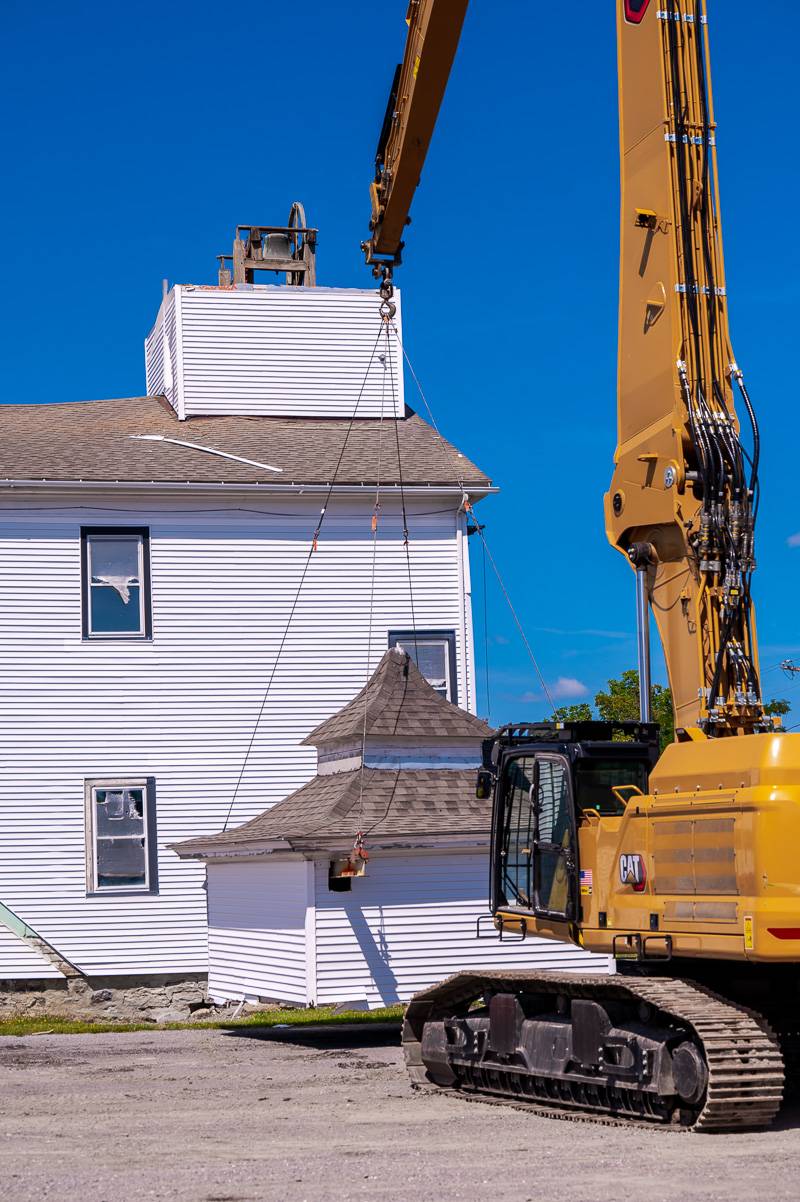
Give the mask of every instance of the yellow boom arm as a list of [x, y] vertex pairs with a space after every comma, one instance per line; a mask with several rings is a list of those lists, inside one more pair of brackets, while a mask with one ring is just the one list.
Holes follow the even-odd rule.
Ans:
[[[653, 610], [664, 648], [679, 738], [754, 733], [773, 729], [762, 708], [750, 582], [753, 569], [759, 438], [755, 415], [731, 348], [720, 228], [714, 117], [711, 97], [706, 0], [617, 0], [622, 195], [618, 395], [618, 442], [613, 480], [605, 501], [608, 538], [637, 567], [641, 611]], [[371, 238], [362, 245], [376, 276], [387, 276], [400, 260], [403, 232], [458, 43], [468, 0], [412, 0], [406, 17], [409, 28], [403, 63], [398, 67], [378, 147], [372, 194]], [[742, 445], [733, 400], [734, 386], [739, 390], [752, 428], [751, 454]], [[642, 634], [639, 653], [645, 658], [648, 644]]]
[[376, 153], [375, 178], [370, 188], [372, 207], [370, 238], [362, 244], [367, 262], [373, 264], [376, 275], [400, 262], [403, 233], [432, 135], [458, 43], [468, 0], [410, 0], [406, 18], [408, 31], [403, 61], [397, 68]]
[[[761, 703], [750, 579], [754, 567], [753, 534], [757, 497], [758, 431], [743, 379], [731, 351], [720, 226], [715, 136], [709, 69], [706, 0], [617, 0], [622, 194], [618, 390], [618, 441], [612, 485], [606, 497], [607, 536], [646, 575], [648, 596], [662, 638], [678, 727], [715, 736], [770, 729]], [[733, 400], [734, 383], [738, 386], [752, 425], [753, 455], [743, 450]]]

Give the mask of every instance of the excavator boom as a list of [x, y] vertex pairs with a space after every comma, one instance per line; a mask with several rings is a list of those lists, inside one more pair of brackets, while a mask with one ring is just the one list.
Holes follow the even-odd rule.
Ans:
[[[659, 755], [659, 731], [648, 719], [649, 678], [643, 673], [641, 722], [553, 722], [505, 726], [486, 742], [476, 796], [493, 799], [491, 909], [499, 935], [537, 936], [569, 943], [612, 957], [618, 971], [607, 976], [504, 970], [458, 974], [411, 999], [402, 1035], [410, 1077], [416, 1086], [473, 1091], [537, 1110], [660, 1124], [680, 1123], [704, 1131], [769, 1125], [800, 1058], [800, 878], [795, 850], [800, 840], [800, 736], [775, 730], [762, 707], [751, 587], [758, 492], [759, 433], [753, 407], [729, 342], [705, 0], [617, 0], [622, 185], [617, 447], [613, 479], [605, 501], [607, 536], [637, 571], [640, 666], [648, 665], [647, 617], [652, 610], [662, 640], [676, 714], [676, 740]], [[400, 249], [400, 237], [466, 5], [419, 4], [406, 55], [379, 149], [370, 258], [386, 253], [383, 294]], [[409, 89], [427, 58], [439, 65], [427, 91]], [[741, 436], [733, 392], [740, 394], [749, 434]]]
[[[679, 731], [716, 736], [771, 730], [761, 700], [751, 588], [758, 481], [759, 427], [730, 343], [727, 292], [722, 253], [714, 119], [709, 70], [706, 0], [619, 0], [618, 20], [621, 168], [621, 243], [618, 387], [618, 440], [613, 481], [605, 500], [608, 537], [642, 574], [663, 645]], [[734, 385], [740, 392], [750, 431], [749, 452], [741, 440], [733, 397]]]

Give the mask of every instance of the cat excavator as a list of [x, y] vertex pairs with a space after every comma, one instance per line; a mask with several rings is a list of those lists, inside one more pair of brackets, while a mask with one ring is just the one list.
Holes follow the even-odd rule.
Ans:
[[[412, 1083], [422, 1088], [454, 1090], [548, 1114], [613, 1122], [679, 1125], [699, 1131], [762, 1127], [772, 1122], [797, 1071], [800, 1012], [800, 735], [785, 733], [764, 713], [751, 588], [758, 493], [759, 435], [755, 412], [729, 337], [705, 0], [616, 0], [621, 160], [621, 248], [618, 374], [618, 446], [605, 508], [606, 534], [635, 572], [642, 715], [637, 722], [554, 722], [504, 726], [486, 743], [477, 796], [493, 799], [491, 902], [494, 925], [502, 938], [546, 937], [614, 958], [615, 973], [494, 971], [461, 973], [415, 996], [405, 1012], [403, 1042]], [[404, 60], [397, 70], [376, 156], [369, 238], [362, 247], [388, 299], [410, 208], [457, 46], [468, 0], [411, 0]], [[648, 620], [652, 613], [662, 642], [675, 712], [675, 740], [659, 755], [659, 728], [651, 721]], [[733, 395], [738, 395], [748, 434], [742, 433]]]

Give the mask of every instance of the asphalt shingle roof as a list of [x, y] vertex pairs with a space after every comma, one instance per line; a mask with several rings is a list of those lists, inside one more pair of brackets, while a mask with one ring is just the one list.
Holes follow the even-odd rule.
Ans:
[[287, 798], [242, 826], [213, 836], [195, 838], [173, 845], [181, 856], [191, 856], [207, 848], [221, 851], [225, 848], [272, 841], [284, 841], [297, 851], [337, 845], [353, 840], [359, 828], [364, 834], [367, 847], [382, 837], [395, 839], [442, 835], [489, 835], [491, 820], [491, 801], [475, 799], [476, 772], [472, 770], [430, 769], [364, 770], [362, 791], [361, 771], [357, 770], [318, 776]]
[[[59, 404], [0, 406], [0, 480], [261, 484], [328, 483], [335, 477], [338, 484], [375, 483], [380, 458], [382, 484], [399, 483], [397, 440], [390, 420], [355, 419], [348, 437], [349, 420], [250, 416], [193, 417], [181, 422], [164, 397], [140, 397]], [[479, 492], [491, 483], [484, 473], [445, 441], [418, 415], [409, 411], [409, 416], [397, 422], [403, 483], [457, 485], [459, 476], [467, 487]], [[135, 439], [132, 435], [156, 435], [192, 442], [282, 469], [281, 474], [164, 441]]]
[[[490, 829], [492, 802], [475, 798], [476, 770], [444, 767], [421, 769], [360, 769], [319, 775], [276, 805], [238, 828], [174, 845], [180, 855], [195, 855], [205, 848], [218, 849], [268, 841], [284, 841], [297, 851], [332, 846], [354, 839], [358, 829], [373, 840], [381, 837], [397, 839], [436, 835], [487, 835]], [[408, 738], [485, 738], [492, 732], [486, 723], [442, 698], [426, 681], [406, 652], [396, 647], [386, 652], [367, 686], [367, 734]], [[304, 742], [316, 745], [364, 733], [364, 689], [348, 705], [313, 731]]]
[[389, 736], [413, 738], [487, 738], [492, 731], [485, 722], [443, 698], [425, 679], [409, 656], [401, 648], [388, 649], [368, 683], [347, 706], [318, 726], [303, 740], [304, 744], [316, 746], [356, 736], [360, 738], [364, 730], [365, 692], [366, 696], [366, 734], [374, 736]]

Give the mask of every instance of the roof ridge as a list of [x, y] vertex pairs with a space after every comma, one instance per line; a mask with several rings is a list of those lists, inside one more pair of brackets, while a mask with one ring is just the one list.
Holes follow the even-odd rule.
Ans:
[[402, 648], [395, 646], [387, 650], [369, 680], [348, 703], [313, 729], [301, 742], [306, 746], [321, 746], [327, 743], [360, 736], [364, 733], [391, 737], [401, 736], [423, 738], [426, 732], [434, 737], [487, 737], [491, 731], [486, 722], [446, 699], [425, 679], [411, 655]]

